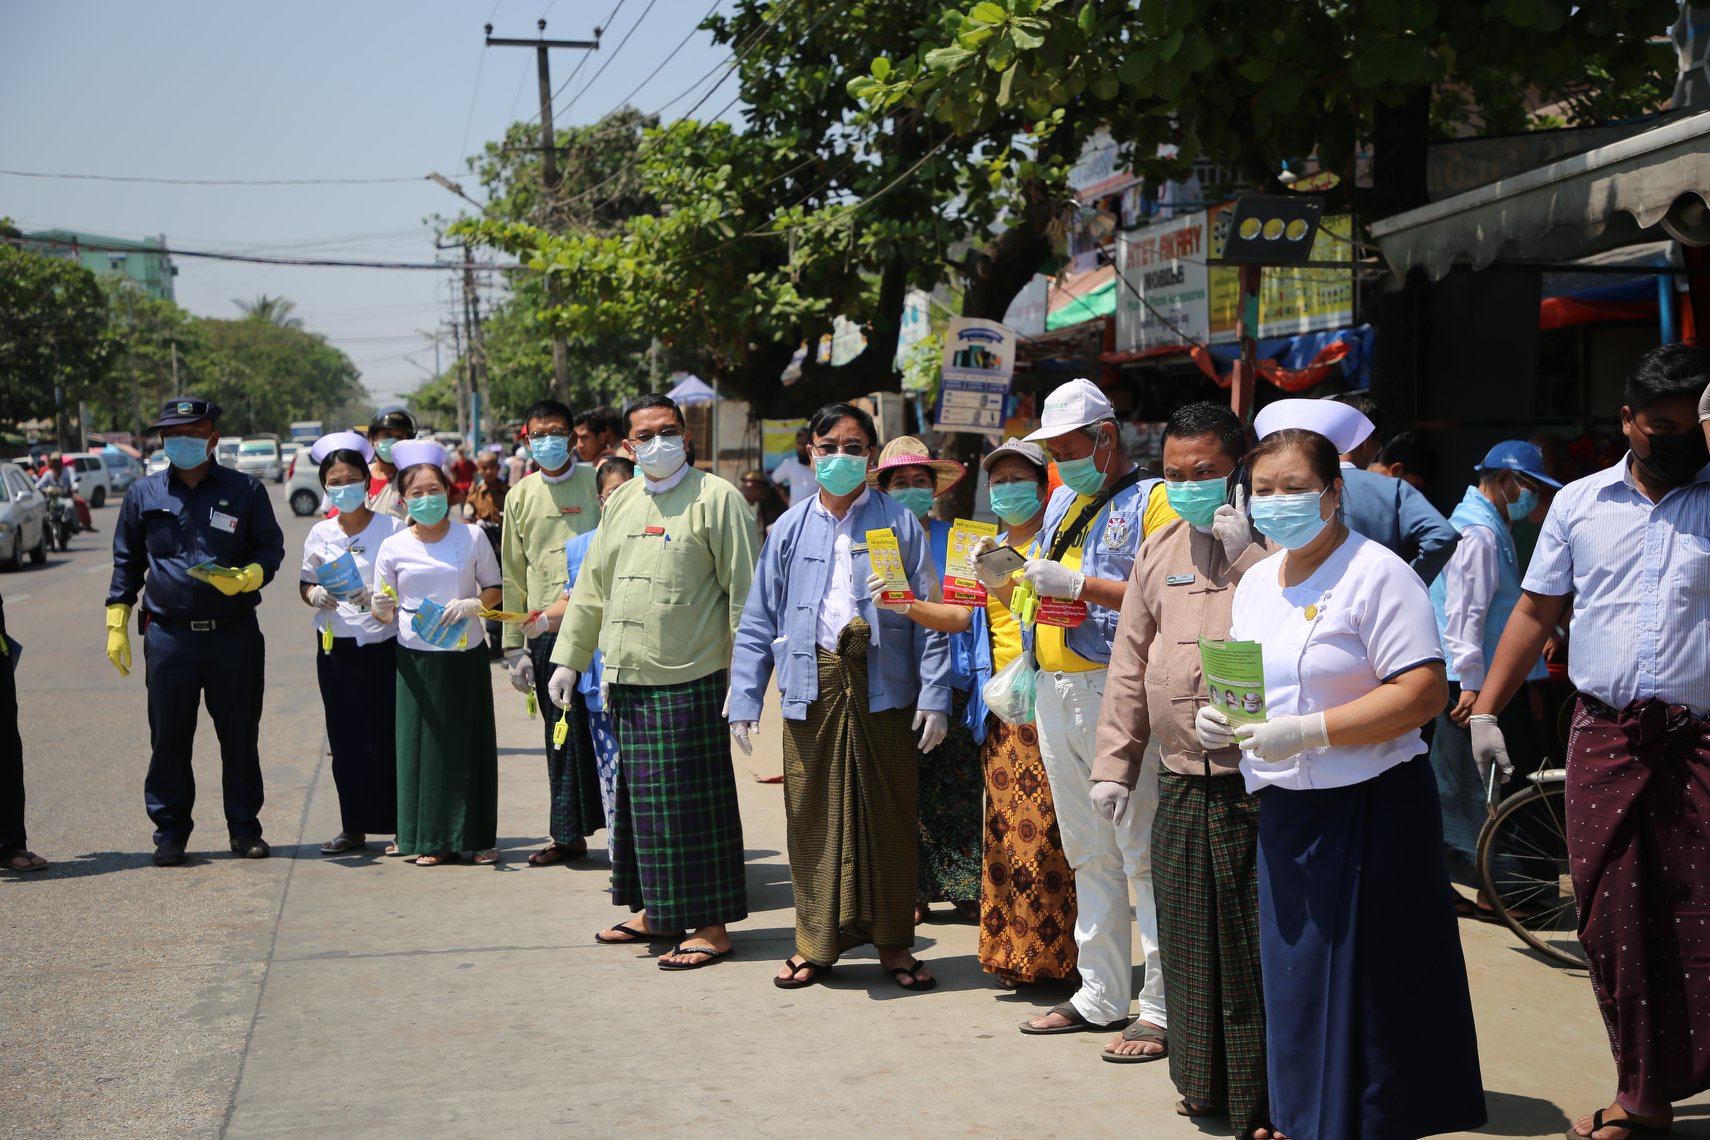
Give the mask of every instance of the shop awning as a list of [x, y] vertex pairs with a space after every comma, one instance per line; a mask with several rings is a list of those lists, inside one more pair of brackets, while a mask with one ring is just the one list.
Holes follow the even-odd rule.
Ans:
[[1114, 266], [1104, 265], [1091, 270], [1067, 275], [1051, 290], [1046, 324], [1047, 330], [1056, 330], [1087, 321], [1112, 315], [1116, 308], [1116, 280]]
[[1710, 112], [1701, 112], [1635, 133], [1629, 137], [1371, 224], [1371, 234], [1397, 278], [1421, 267], [1433, 281], [1442, 278], [1458, 262], [1481, 270], [1500, 258], [1552, 261], [1576, 258], [1603, 249], [1660, 236], [1653, 227], [1690, 244], [1710, 244]]

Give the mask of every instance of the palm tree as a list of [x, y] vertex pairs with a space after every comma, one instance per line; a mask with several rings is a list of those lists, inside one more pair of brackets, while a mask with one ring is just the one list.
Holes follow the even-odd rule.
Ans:
[[243, 312], [245, 319], [255, 320], [285, 328], [300, 329], [304, 326], [302, 320], [290, 315], [294, 310], [295, 306], [293, 302], [283, 297], [273, 297], [263, 294], [248, 302], [235, 299], [233, 303]]

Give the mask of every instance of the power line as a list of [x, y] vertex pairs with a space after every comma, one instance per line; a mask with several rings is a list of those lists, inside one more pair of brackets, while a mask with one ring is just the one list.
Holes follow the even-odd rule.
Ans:
[[[567, 115], [569, 111], [595, 84], [627, 44], [635, 32], [645, 20], [658, 0], [648, 0], [647, 6], [627, 31], [615, 49], [607, 55], [589, 81], [580, 88], [557, 114]], [[620, 0], [619, 7], [623, 4]]]
[[[578, 60], [575, 66], [563, 82], [551, 95], [551, 99], [554, 103], [559, 96], [574, 80], [589, 58], [588, 54], [584, 53]], [[626, 0], [617, 0], [616, 4], [604, 22], [598, 26], [602, 31], [611, 27], [612, 22], [620, 12]]]
[[[0, 175], [36, 179], [97, 181], [102, 182], [213, 186], [273, 186], [397, 184], [428, 180], [426, 175], [362, 178], [250, 179], [203, 179], [28, 171], [0, 169]], [[466, 177], [474, 173], [465, 171], [453, 177]]]
[[635, 88], [614, 105], [620, 107], [627, 104], [669, 64], [672, 59], [682, 51], [711, 16], [717, 12], [723, 0], [715, 0], [712, 6], [683, 39]]
[[478, 65], [469, 107], [466, 116], [465, 130], [460, 143], [459, 152], [462, 156], [467, 154], [467, 141], [472, 127], [472, 123], [478, 99], [485, 58], [485, 50], [484, 45], [478, 56]]
[[[144, 251], [169, 256], [282, 266], [360, 268], [398, 270], [462, 270], [466, 262], [416, 262], [297, 258], [161, 247]], [[16, 238], [0, 238], [0, 242], [16, 246], [46, 245], [99, 252], [138, 253], [136, 246], [89, 242], [44, 242], [38, 239]], [[485, 263], [469, 262], [473, 268], [512, 270], [525, 268], [519, 265], [493, 265]]]

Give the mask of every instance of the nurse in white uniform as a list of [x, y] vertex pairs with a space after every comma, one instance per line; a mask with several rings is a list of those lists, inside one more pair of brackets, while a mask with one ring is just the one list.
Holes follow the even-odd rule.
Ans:
[[1253, 486], [1249, 509], [1256, 529], [1283, 549], [1250, 569], [1236, 588], [1230, 637], [1262, 644], [1266, 722], [1233, 728], [1225, 711], [1205, 706], [1195, 725], [1206, 748], [1239, 744], [1246, 787], [1260, 797], [1260, 929], [1273, 1135], [1318, 1140], [1399, 1140], [1478, 1128], [1486, 1117], [1465, 968], [1441, 853], [1441, 819], [1433, 774], [1418, 730], [1444, 705], [1446, 682], [1433, 611], [1419, 577], [1389, 550], [1347, 529], [1337, 516], [1342, 493], [1337, 444], [1316, 431], [1274, 427], [1278, 420], [1319, 427], [1334, 436], [1360, 425], [1343, 422], [1353, 409], [1267, 416], [1274, 429], [1247, 458]]
[[[319, 465], [320, 484], [340, 513], [313, 526], [305, 540], [299, 588], [301, 598], [315, 610], [313, 624], [317, 639], [317, 675], [325, 713], [333, 777], [338, 793], [342, 827], [339, 834], [320, 847], [323, 854], [334, 855], [365, 847], [368, 836], [396, 833], [397, 791], [394, 733], [395, 627], [376, 620], [370, 610], [375, 562], [381, 543], [406, 525], [396, 517], [372, 512], [367, 505], [373, 448], [362, 435], [348, 430], [324, 436], [311, 446], [308, 459]], [[321, 567], [337, 564], [342, 569], [353, 565], [361, 584], [354, 593], [335, 579], [336, 594], [321, 583]], [[396, 854], [396, 844], [388, 844], [387, 854]]]

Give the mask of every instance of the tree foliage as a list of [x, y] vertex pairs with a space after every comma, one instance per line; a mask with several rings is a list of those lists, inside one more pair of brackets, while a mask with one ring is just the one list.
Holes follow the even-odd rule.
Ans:
[[0, 244], [0, 420], [13, 421], [52, 416], [56, 406], [56, 386], [62, 390], [68, 405], [74, 408], [77, 400], [100, 387], [110, 365], [107, 303], [93, 273], [75, 263]]
[[295, 303], [286, 298], [261, 294], [249, 301], [234, 299], [234, 303], [242, 313], [244, 318], [285, 328], [303, 329], [303, 320], [291, 315], [295, 310]]

